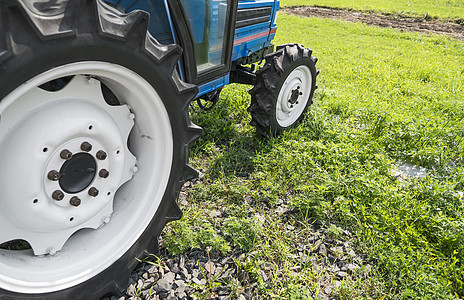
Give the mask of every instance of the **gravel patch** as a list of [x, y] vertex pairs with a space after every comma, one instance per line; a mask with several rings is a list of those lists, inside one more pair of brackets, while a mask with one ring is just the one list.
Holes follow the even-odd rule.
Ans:
[[[131, 275], [125, 296], [108, 298], [104, 300], [168, 299], [192, 299], [195, 294], [207, 299], [264, 299], [259, 292], [256, 271], [252, 275], [239, 266], [258, 258], [259, 252], [242, 253], [235, 248], [224, 256], [217, 253], [209, 253], [203, 250], [196, 250], [184, 253], [178, 256], [173, 256], [161, 247], [160, 260], [140, 263]], [[309, 266], [313, 272], [319, 273], [319, 292], [313, 296], [320, 300], [338, 299], [335, 292], [341, 286], [343, 281], [355, 280], [367, 277], [371, 269], [371, 265], [366, 261], [366, 257], [355, 252], [350, 241], [351, 233], [345, 229], [343, 233], [343, 240], [332, 239], [326, 229], [313, 225], [310, 236], [301, 237], [295, 240], [294, 250], [289, 258], [292, 262], [296, 262], [292, 268], [292, 274], [299, 277], [299, 272]], [[263, 258], [264, 263], [258, 266], [260, 279], [269, 289], [273, 289], [273, 277], [276, 273], [276, 265], [268, 259]], [[285, 219], [287, 214], [291, 213], [285, 202], [281, 201], [276, 207], [270, 209], [268, 213]], [[188, 184], [182, 190], [179, 202], [186, 202], [188, 190], [192, 184]], [[205, 213], [221, 219], [222, 215], [219, 211], [212, 210]], [[287, 230], [295, 230], [295, 226], [287, 225]]]
[[[251, 274], [237, 268], [237, 262], [242, 263], [254, 258], [257, 253], [241, 253], [234, 251], [224, 256], [216, 255], [200, 250], [193, 251], [174, 257], [162, 250], [160, 263], [141, 263], [132, 274], [125, 296], [121, 297], [112, 297], [111, 300], [138, 299], [192, 299], [193, 293], [203, 293], [207, 291], [208, 299], [262, 299], [257, 289], [258, 285], [252, 278]], [[301, 264], [310, 263], [313, 270], [322, 273], [320, 283], [320, 291], [317, 295], [318, 299], [333, 299], [332, 295], [334, 290], [342, 285], [343, 280], [352, 280], [360, 276], [368, 276], [372, 266], [367, 263], [362, 255], [358, 255], [347, 241], [333, 240], [327, 237], [325, 229], [321, 228], [314, 232], [314, 236], [305, 243], [301, 243], [293, 255], [301, 260]], [[271, 270], [275, 267], [271, 264], [263, 264], [260, 269], [261, 279], [272, 288]], [[293, 270], [297, 273], [302, 266], [296, 265]]]

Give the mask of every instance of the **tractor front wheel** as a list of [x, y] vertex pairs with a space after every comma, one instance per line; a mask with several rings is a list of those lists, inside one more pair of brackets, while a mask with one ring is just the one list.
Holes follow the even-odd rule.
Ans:
[[313, 94], [316, 88], [316, 77], [318, 73], [315, 66], [317, 59], [311, 56], [312, 51], [298, 44], [290, 44], [277, 47], [277, 51], [266, 56], [265, 64], [256, 72], [257, 78], [255, 86], [250, 90], [251, 98], [251, 104], [248, 110], [251, 114], [252, 118], [251, 125], [256, 127], [257, 131], [264, 136], [273, 135], [281, 133], [284, 129], [292, 127], [302, 119], [304, 114], [312, 103]]

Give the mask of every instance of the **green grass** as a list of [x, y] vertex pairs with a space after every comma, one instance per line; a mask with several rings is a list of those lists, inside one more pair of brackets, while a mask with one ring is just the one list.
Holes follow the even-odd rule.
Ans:
[[[321, 223], [336, 237], [347, 240], [340, 228], [352, 231], [357, 250], [364, 253], [375, 267], [370, 277], [346, 283], [337, 291], [339, 299], [400, 298], [429, 299], [451, 299], [464, 297], [464, 200], [461, 193], [464, 189], [463, 141], [464, 129], [464, 43], [440, 36], [409, 33], [325, 19], [303, 18], [279, 14], [277, 44], [297, 42], [314, 49], [314, 56], [320, 58], [317, 66], [321, 71], [314, 103], [302, 124], [277, 138], [265, 139], [259, 138], [248, 124], [250, 118], [246, 110], [250, 99], [246, 86], [234, 85], [225, 88], [217, 108], [208, 114], [194, 115], [194, 121], [204, 128], [204, 135], [192, 148], [191, 163], [205, 174], [203, 182], [191, 189], [183, 220], [170, 224], [164, 235], [165, 245], [173, 254], [199, 247], [225, 254], [233, 248], [257, 253], [252, 260], [237, 265], [252, 275], [259, 288], [259, 295], [264, 298], [285, 299], [311, 298], [318, 294], [318, 282], [322, 275], [296, 260], [292, 255], [299, 242], [303, 244], [313, 222]], [[396, 161], [409, 162], [430, 169], [425, 179], [398, 180], [392, 175]], [[271, 264], [272, 287], [264, 284], [258, 270], [264, 264]], [[286, 218], [276, 215], [272, 210], [283, 202], [293, 210]], [[222, 221], [210, 216], [210, 211], [220, 210], [224, 217]], [[296, 264], [302, 266], [298, 273], [292, 269]]]
[[411, 0], [407, 1], [399, 0], [391, 0], [389, 1], [377, 0], [304, 0], [281, 0], [281, 6], [298, 6], [296, 5], [312, 6], [316, 5], [337, 8], [379, 11], [387, 13], [397, 13], [415, 16], [427, 16], [453, 20], [458, 19], [462, 19], [464, 16], [464, 1], [460, 0], [426, 0], [422, 1], [418, 0]]

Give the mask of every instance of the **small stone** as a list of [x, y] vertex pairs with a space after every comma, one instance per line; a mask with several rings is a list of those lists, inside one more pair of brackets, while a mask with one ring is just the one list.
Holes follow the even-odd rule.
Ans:
[[334, 273], [336, 273], [341, 270], [340, 269], [337, 265], [338, 264], [334, 264], [331, 268], [330, 271]]
[[192, 282], [198, 285], [201, 285], [201, 283], [200, 279], [196, 278], [198, 277], [193, 277], [192, 280]]
[[193, 279], [194, 278], [199, 278], [201, 273], [200, 274], [200, 270], [197, 269], [193, 269], [192, 271], [192, 275], [191, 275], [192, 277], [192, 281]]
[[319, 247], [319, 251], [318, 253], [323, 256], [327, 256], [327, 250], [325, 244], [321, 244]]
[[153, 283], [153, 282], [147, 280], [147, 281], [144, 282], [141, 289], [144, 290], [148, 289]]
[[355, 270], [359, 268], [359, 266], [353, 263], [350, 263], [346, 265], [346, 267], [349, 271], [353, 272]]
[[176, 280], [178, 281], [175, 281], [176, 286], [177, 284], [176, 292], [181, 293], [185, 291], [186, 286], [185, 282], [181, 280]]
[[152, 266], [148, 269], [148, 272], [149, 274], [158, 273], [158, 267], [154, 265]]
[[341, 278], [344, 278], [348, 276], [348, 274], [346, 272], [340, 271], [336, 273], [336, 277], [337, 276]]
[[331, 286], [329, 286], [325, 288], [324, 291], [326, 294], [330, 295], [332, 292], [333, 287]]
[[345, 247], [346, 252], [349, 256], [354, 257], [356, 256], [356, 254], [353, 249], [349, 248], [347, 248]]
[[238, 298], [238, 300], [247, 300], [247, 299], [242, 293]]
[[222, 212], [218, 210], [212, 210], [208, 212], [208, 215], [212, 218], [220, 217], [222, 214]]
[[185, 268], [185, 257], [182, 255], [181, 254], [179, 261], [179, 268]]
[[167, 280], [165, 281], [168, 282], [170, 284], [174, 283], [175, 277], [175, 273], [169, 272], [170, 273], [166, 273], [163, 279]]
[[217, 292], [219, 296], [223, 296], [231, 294], [230, 293], [228, 288], [224, 286], [220, 286], [217, 288]]
[[175, 295], [175, 291], [173, 290], [171, 290], [169, 296], [168, 295], [167, 300], [177, 300], [177, 297]]
[[127, 294], [131, 296], [135, 296], [136, 295], [136, 291], [135, 284], [131, 284], [127, 289]]
[[187, 278], [187, 277], [189, 274], [187, 269], [183, 267], [181, 267], [181, 274], [185, 277], [183, 278]]
[[142, 279], [139, 279], [137, 282], [137, 286], [135, 287], [139, 290], [142, 289], [142, 288], [144, 284], [144, 283]]
[[171, 272], [175, 273], [177, 273], [175, 274], [180, 273], [180, 268], [178, 266], [174, 266], [171, 268]]
[[159, 293], [167, 292], [171, 290], [172, 286], [165, 278], [161, 278], [154, 286], [154, 289]]
[[149, 278], [152, 278], [154, 282], [158, 281], [160, 278], [159, 273], [155, 273]]

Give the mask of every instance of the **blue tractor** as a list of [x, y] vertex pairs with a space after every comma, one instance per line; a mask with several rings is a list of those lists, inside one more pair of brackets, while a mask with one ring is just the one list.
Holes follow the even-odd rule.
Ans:
[[296, 43], [275, 47], [271, 44], [276, 32], [276, 19], [279, 1], [262, 0], [0, 0], [0, 299], [95, 299], [103, 295], [116, 294], [125, 288], [131, 271], [142, 256], [157, 251], [157, 238], [166, 223], [180, 218], [182, 214], [176, 203], [182, 184], [198, 174], [188, 164], [188, 147], [202, 132], [189, 120], [189, 105], [195, 100], [204, 111], [210, 109], [218, 100], [221, 89], [230, 83], [250, 84], [252, 124], [262, 136], [277, 134], [299, 122], [312, 101], [317, 73], [311, 51]]

